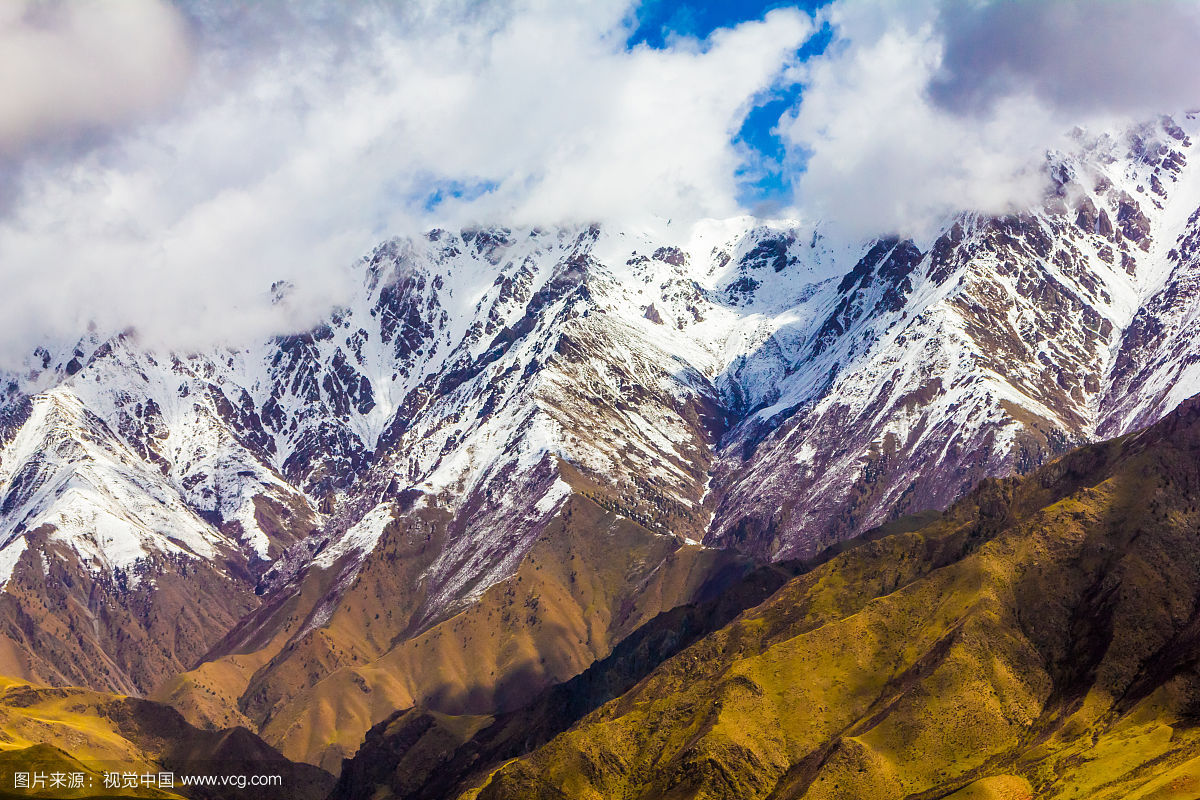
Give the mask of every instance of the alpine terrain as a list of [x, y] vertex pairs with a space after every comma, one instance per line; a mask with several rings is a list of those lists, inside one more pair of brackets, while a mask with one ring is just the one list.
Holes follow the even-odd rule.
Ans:
[[[603, 225], [445, 230], [384, 242], [354, 267], [353, 299], [312, 330], [198, 353], [162, 352], [131, 331], [92, 329], [29, 353], [22, 369], [0, 375], [0, 671], [23, 693], [69, 690], [173, 706], [190, 732], [244, 728], [288, 759], [340, 773], [345, 759], [385, 743], [388, 725], [447, 760], [467, 741], [476, 767], [520, 757], [468, 788], [483, 797], [560, 797], [551, 786], [572, 785], [567, 797], [987, 796], [971, 780], [1047, 786], [1069, 766], [1080, 730], [1144, 758], [1196, 758], [1187, 735], [1166, 745], [1151, 720], [1188, 718], [1191, 668], [1191, 583], [1162, 566], [1189, 553], [1196, 487], [1186, 479], [1194, 411], [1172, 412], [1200, 389], [1200, 121], [1180, 115], [1119, 132], [1077, 134], [1072, 150], [1049, 155], [1050, 187], [1041, 205], [1006, 216], [956, 215], [922, 239], [849, 240], [833, 221], [721, 220], [683, 230], [662, 219], [620, 229]], [[1131, 590], [1153, 579], [1173, 605], [1153, 620], [1122, 616]], [[564, 717], [545, 712], [553, 691], [588, 699]], [[540, 719], [537, 736], [510, 727], [497, 745], [496, 720]], [[740, 725], [740, 715], [777, 719], [779, 734]], [[409, 792], [347, 761], [369, 786]], [[1130, 508], [1137, 491], [1159, 499], [1150, 511]], [[978, 762], [950, 759], [966, 747]]]

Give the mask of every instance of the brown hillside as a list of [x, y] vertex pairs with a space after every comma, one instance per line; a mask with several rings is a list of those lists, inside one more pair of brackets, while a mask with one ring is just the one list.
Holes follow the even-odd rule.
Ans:
[[[323, 624], [314, 626], [307, 609], [328, 592], [338, 570], [309, 571], [296, 594], [267, 609], [275, 616], [252, 630], [242, 626], [228, 638], [245, 642], [173, 681], [160, 695], [197, 724], [249, 724], [286, 755], [334, 771], [356, 750], [368, 730], [397, 710], [417, 705], [447, 714], [486, 715], [520, 706], [543, 689], [579, 674], [629, 633], [660, 612], [699, 597], [728, 570], [747, 571], [753, 563], [733, 553], [680, 544], [675, 537], [661, 535], [579, 493], [549, 523], [511, 578], [491, 587], [462, 612], [425, 628], [415, 624], [424, 600], [418, 577], [445, 531], [446, 516], [436, 511], [392, 523]], [[272, 631], [271, 638], [257, 638], [256, 630]]]
[[1025, 478], [987, 482], [926, 528], [864, 544], [793, 580], [763, 604], [669, 660], [631, 690], [531, 754], [503, 765], [464, 798], [738, 798], [920, 798], [1195, 798], [1200, 791], [1200, 469], [1200, 400], [1194, 399], [1147, 431], [1074, 452]]
[[140, 575], [110, 575], [88, 569], [71, 548], [52, 536], [49, 525], [26, 534], [29, 544], [0, 598], [0, 674], [53, 685], [86, 686], [100, 690], [144, 695], [196, 662], [233, 625], [260, 602], [253, 592], [254, 576], [233, 554], [221, 565], [195, 559], [159, 557], [139, 565]]
[[[46, 687], [0, 677], [0, 797], [154, 797], [223, 798], [241, 796], [252, 790], [255, 797], [300, 800], [323, 797], [332, 783], [331, 776], [308, 764], [293, 764], [244, 727], [212, 731], [195, 728], [171, 707], [145, 700], [83, 689]], [[171, 791], [149, 788], [115, 791], [104, 787], [102, 777], [105, 772], [157, 773], [164, 770], [181, 775], [280, 775], [283, 781], [280, 787], [185, 789], [179, 784]], [[46, 790], [24, 793], [14, 788], [13, 772], [84, 772], [93, 785], [77, 791]]]

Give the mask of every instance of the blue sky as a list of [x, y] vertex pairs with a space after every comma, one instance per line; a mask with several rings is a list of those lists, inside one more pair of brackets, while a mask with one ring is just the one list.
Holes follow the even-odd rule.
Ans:
[[672, 35], [703, 39], [717, 29], [731, 27], [748, 20], [760, 19], [775, 8], [797, 8], [811, 14], [829, 2], [802, 2], [798, 3], [749, 1], [745, 2], [694, 2], [690, 0], [647, 0], [638, 6], [635, 13], [635, 28], [627, 43], [631, 46], [644, 44], [657, 48], [664, 47]]
[[[739, 201], [748, 208], [778, 209], [793, 203], [793, 180], [802, 168], [794, 159], [788, 160], [784, 143], [775, 130], [779, 118], [800, 101], [801, 86], [793, 84], [777, 86], [757, 96], [751, 109], [733, 139], [735, 144], [746, 147], [748, 156], [739, 175]], [[627, 43], [630, 47], [643, 45], [658, 49], [668, 46], [672, 37], [690, 37], [703, 40], [716, 30], [731, 27], [748, 20], [760, 19], [775, 8], [795, 8], [812, 15], [829, 4], [829, 0], [796, 3], [748, 1], [695, 2], [691, 0], [646, 0], [636, 10], [634, 30]], [[824, 52], [833, 37], [833, 30], [826, 24], [797, 53], [801, 61]]]

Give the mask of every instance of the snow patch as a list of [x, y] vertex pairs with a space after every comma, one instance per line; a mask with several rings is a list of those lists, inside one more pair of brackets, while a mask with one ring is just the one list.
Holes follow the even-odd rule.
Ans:
[[554, 482], [540, 500], [535, 504], [534, 508], [537, 513], [543, 515], [549, 514], [557, 508], [561, 501], [571, 494], [572, 490], [569, 484], [563, 481], [561, 477], [556, 477]]
[[336, 542], [318, 555], [313, 564], [321, 568], [329, 568], [345, 555], [352, 553], [366, 554], [373, 550], [386, 527], [393, 520], [395, 507], [392, 502], [384, 502], [374, 507], [357, 523], [347, 530], [343, 536]]
[[8, 544], [0, 553], [0, 591], [5, 588], [21, 556], [27, 548], [27, 543], [24, 537], [19, 537]]

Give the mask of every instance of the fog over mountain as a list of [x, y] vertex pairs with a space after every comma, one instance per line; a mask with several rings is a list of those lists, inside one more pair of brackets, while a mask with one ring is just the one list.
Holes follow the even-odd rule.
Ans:
[[[670, 219], [682, 238], [695, 220], [767, 209], [771, 216], [831, 222], [853, 240], [881, 234], [928, 235], [947, 215], [966, 210], [996, 213], [1035, 202], [1046, 186], [1045, 153], [1071, 149], [1076, 125], [1097, 131], [1200, 104], [1195, 88], [1196, 6], [1187, 2], [1034, 4], [1006, 1], [974, 4], [847, 2], [805, 10], [787, 7], [711, 30], [703, 39], [668, 34], [661, 47], [629, 43], [646, 9], [620, 2], [548, 4], [533, 3], [284, 4], [146, 3], [104, 15], [96, 4], [9, 3], [0, 22], [0, 62], [14, 75], [30, 75], [0, 108], [5, 185], [0, 233], [3, 339], [9, 362], [53, 336], [74, 336], [91, 321], [113, 331], [133, 326], [151, 341], [185, 349], [306, 328], [345, 297], [345, 268], [383, 237], [463, 224], [540, 225]], [[784, 95], [795, 99], [753, 120], [782, 150], [770, 153], [734, 135], [758, 105]], [[776, 168], [781, 189], [764, 195], [746, 180]], [[296, 286], [287, 304], [271, 304], [270, 285], [284, 279]], [[119, 101], [94, 90], [99, 85], [122, 87]], [[823, 50], [808, 40], [833, 35]], [[1119, 47], [1102, 45], [1122, 30]]]

